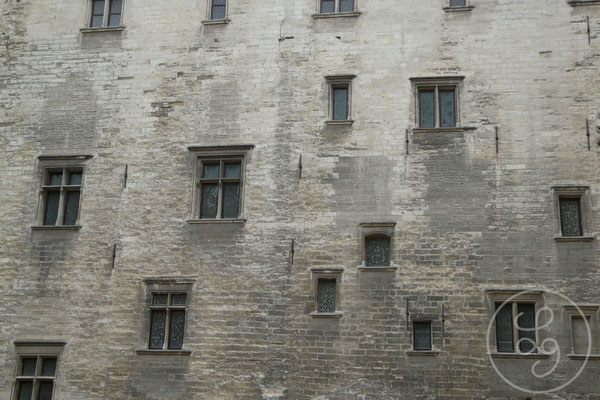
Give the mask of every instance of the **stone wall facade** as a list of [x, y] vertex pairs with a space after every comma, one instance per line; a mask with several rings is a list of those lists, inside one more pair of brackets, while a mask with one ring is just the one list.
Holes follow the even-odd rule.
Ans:
[[[85, 31], [91, 4], [84, 0], [1, 0], [0, 5], [0, 357], [0, 398], [13, 400], [20, 342], [62, 341], [53, 398], [69, 400], [123, 399], [232, 400], [499, 399], [600, 399], [600, 360], [590, 360], [580, 377], [564, 389], [548, 394], [530, 394], [511, 387], [492, 368], [485, 336], [494, 310], [491, 294], [533, 288], [556, 315], [538, 338], [555, 337], [563, 354], [540, 360], [544, 367], [559, 363], [555, 373], [539, 382], [526, 376], [534, 360], [524, 357], [494, 359], [513, 381], [543, 390], [559, 385], [579, 368], [583, 361], [569, 358], [571, 330], [563, 300], [549, 294], [554, 290], [590, 307], [594, 346], [600, 347], [598, 241], [594, 236], [600, 228], [599, 124], [600, 4], [573, 4], [563, 0], [471, 0], [471, 10], [445, 12], [446, 0], [357, 0], [359, 15], [315, 19], [316, 0], [228, 0], [228, 24], [206, 24], [208, 0], [123, 0], [122, 30]], [[201, 149], [246, 145], [242, 220], [230, 223], [193, 223], [196, 148]], [[43, 168], [60, 164], [64, 156], [87, 156], [73, 161], [85, 168], [78, 229], [38, 229]], [[149, 286], [153, 281], [189, 284], [183, 352], [147, 352]], [[459, 129], [416, 129], [416, 97], [411, 78], [459, 76]], [[393, 268], [362, 269], [364, 224], [391, 222]], [[586, 237], [567, 241], [561, 239], [556, 191], [573, 186], [586, 192], [582, 202]], [[327, 124], [330, 96], [327, 75], [351, 75], [351, 125]], [[338, 278], [337, 316], [315, 317], [315, 278], [329, 272]], [[412, 353], [412, 320], [432, 320], [434, 353]]]

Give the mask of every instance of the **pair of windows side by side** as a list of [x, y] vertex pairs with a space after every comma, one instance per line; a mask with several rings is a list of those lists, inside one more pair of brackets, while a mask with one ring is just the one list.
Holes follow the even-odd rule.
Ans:
[[338, 13], [355, 12], [355, 0], [319, 0], [319, 12], [322, 14]]
[[121, 21], [123, 0], [91, 0], [91, 7], [90, 28], [116, 27], [121, 26]]
[[38, 224], [45, 226], [73, 226], [77, 225], [79, 219], [81, 195], [83, 180], [83, 167], [46, 167], [43, 172], [39, 215]]

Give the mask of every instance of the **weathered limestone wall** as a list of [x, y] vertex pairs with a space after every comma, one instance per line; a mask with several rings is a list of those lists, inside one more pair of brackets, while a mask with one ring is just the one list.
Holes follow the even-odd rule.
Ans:
[[[599, 303], [598, 242], [555, 242], [558, 226], [551, 186], [563, 184], [589, 185], [588, 231], [599, 231], [600, 198], [598, 124], [600, 109], [600, 5], [570, 7], [565, 0], [471, 0], [472, 12], [444, 13], [442, 0], [358, 0], [358, 18], [314, 19], [315, 1], [229, 0], [229, 25], [204, 25], [206, 0], [124, 0], [123, 32], [81, 33], [86, 17], [86, 0], [3, 0], [0, 9], [0, 398], [10, 398], [15, 374], [15, 339], [59, 339], [67, 341], [59, 363], [55, 399], [197, 399], [208, 400], [511, 399], [531, 397], [506, 385], [491, 368], [484, 339], [490, 316], [485, 290], [492, 288], [552, 288], [582, 303]], [[190, 225], [194, 162], [187, 145], [255, 144], [246, 168], [244, 224]], [[39, 155], [90, 154], [81, 206], [81, 231], [34, 231], [40, 186]], [[184, 342], [191, 356], [135, 354], [144, 344], [147, 303], [143, 277], [194, 277]], [[414, 127], [415, 102], [409, 77], [464, 75], [460, 93], [460, 122], [471, 129], [455, 132], [410, 132], [407, 150], [404, 131]], [[392, 259], [399, 269], [389, 272], [361, 271], [360, 222], [395, 221]], [[344, 267], [339, 303], [341, 319], [314, 319], [310, 268]], [[352, 73], [352, 126], [327, 126], [328, 89], [324, 76]], [[406, 298], [410, 299], [410, 315], [434, 319], [434, 345], [441, 350], [437, 357], [407, 356], [412, 337], [406, 329]], [[583, 376], [553, 399], [598, 399], [600, 361], [590, 361]], [[568, 353], [570, 329], [559, 317], [549, 330]], [[547, 385], [560, 381], [581, 363], [564, 359]], [[526, 359], [500, 360], [518, 376], [532, 364]], [[587, 150], [585, 119], [592, 121], [591, 151]], [[441, 304], [446, 308], [445, 341], [441, 332]], [[499, 129], [499, 154], [495, 149], [494, 130]], [[295, 241], [294, 264], [290, 264], [291, 239]], [[590, 17], [591, 41], [588, 45], [586, 16]], [[129, 175], [126, 189], [122, 177], [127, 163]], [[113, 244], [119, 249], [112, 269]], [[302, 179], [297, 171], [302, 156]]]

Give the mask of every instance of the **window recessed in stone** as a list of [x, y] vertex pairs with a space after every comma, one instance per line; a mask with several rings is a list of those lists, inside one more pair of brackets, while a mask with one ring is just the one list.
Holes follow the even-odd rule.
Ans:
[[432, 350], [432, 332], [431, 321], [413, 321], [413, 350], [418, 351], [428, 351]]
[[461, 77], [451, 77], [447, 78], [413, 78], [411, 80], [415, 89], [416, 101], [416, 120], [418, 128], [450, 128], [459, 126], [459, 85], [463, 78]]
[[185, 326], [185, 318], [187, 294], [183, 293], [152, 293], [152, 298], [150, 308], [150, 322], [148, 348], [155, 350], [167, 349], [172, 350], [180, 350], [183, 346]]
[[389, 236], [377, 235], [374, 235], [365, 237], [365, 266], [390, 266], [390, 243], [391, 241]]
[[467, 1], [465, 0], [449, 0], [449, 6], [452, 7], [463, 7], [467, 6]]
[[242, 158], [229, 158], [225, 159], [199, 159], [201, 173], [199, 181], [199, 198], [200, 202], [199, 213], [199, 219], [227, 219], [238, 218], [240, 214], [242, 177], [241, 173], [243, 160]]
[[320, 0], [320, 4], [319, 13], [338, 13], [351, 12], [355, 11], [354, 0]]
[[351, 122], [351, 106], [352, 90], [351, 83], [354, 76], [348, 75], [342, 76], [330, 76], [326, 77], [329, 89], [329, 121], [334, 122]]
[[336, 279], [318, 279], [318, 287], [317, 308], [318, 313], [332, 313], [336, 312]]
[[592, 348], [590, 347], [591, 331], [591, 319], [588, 315], [584, 317], [580, 315], [573, 315], [571, 321], [572, 342], [572, 346], [573, 354], [584, 355], [592, 352]]
[[60, 167], [62, 168], [49, 168], [45, 169], [42, 185], [42, 224], [46, 226], [72, 226], [77, 225], [79, 214], [83, 176], [83, 168]]
[[560, 211], [560, 217], [562, 236], [567, 237], [583, 236], [581, 212], [581, 201], [580, 197], [559, 197]]
[[114, 27], [121, 26], [122, 0], [91, 0], [91, 13], [90, 26], [91, 28]]
[[223, 20], [226, 18], [227, 0], [209, 0], [210, 2], [210, 19], [213, 20]]
[[[514, 353], [517, 348], [519, 353], [536, 353], [537, 349], [536, 334], [537, 330], [536, 325], [536, 312], [534, 303], [525, 303], [509, 302], [504, 304], [500, 303], [496, 303], [496, 331], [497, 351], [501, 353]], [[517, 325], [512, 324], [515, 320]], [[518, 346], [514, 345], [518, 342]]]
[[59, 354], [60, 354], [65, 342], [48, 342], [46, 341], [37, 343], [33, 342], [21, 342], [16, 346], [17, 352], [17, 365], [14, 386], [14, 400], [50, 400], [54, 399], [54, 393]]

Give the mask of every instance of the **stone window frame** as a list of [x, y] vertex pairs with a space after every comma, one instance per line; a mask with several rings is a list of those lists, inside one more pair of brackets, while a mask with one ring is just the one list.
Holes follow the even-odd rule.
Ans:
[[212, 25], [227, 24], [231, 21], [229, 17], [230, 0], [225, 0], [225, 9], [224, 18], [213, 19], [213, 12], [214, 0], [207, 0], [206, 7], [206, 19], [202, 21], [202, 24], [207, 25]]
[[[191, 209], [190, 216], [187, 220], [188, 224], [240, 223], [245, 223], [246, 219], [244, 218], [246, 177], [247, 166], [251, 158], [251, 155], [254, 145], [250, 144], [242, 145], [206, 146], [196, 145], [188, 146], [189, 153], [191, 154], [193, 161], [193, 188]], [[201, 200], [200, 191], [200, 183], [202, 160], [241, 160], [239, 204], [238, 218], [220, 218], [220, 205], [218, 205], [217, 218], [200, 218], [200, 204]]]
[[334, 7], [336, 11], [332, 13], [322, 13], [321, 8], [322, 0], [315, 0], [315, 8], [316, 12], [311, 16], [316, 19], [327, 18], [336, 18], [353, 17], [357, 17], [361, 15], [361, 12], [359, 11], [358, 4], [360, 0], [353, 0], [353, 10], [348, 12], [349, 11], [342, 12], [338, 11], [340, 7], [340, 0], [335, 0], [335, 5]]
[[[328, 95], [328, 118], [326, 121], [326, 125], [352, 125], [354, 121], [352, 118], [352, 108], [353, 94], [352, 83], [356, 76], [357, 75], [330, 75], [324, 77], [327, 85]], [[346, 87], [348, 92], [347, 99], [347, 116], [345, 120], [334, 120], [334, 89], [337, 87]]]
[[[94, 157], [90, 155], [47, 156], [42, 155], [38, 157], [37, 173], [36, 175], [40, 184], [40, 188], [38, 194], [38, 202], [35, 223], [31, 228], [34, 230], [78, 230], [82, 228], [81, 221], [81, 207], [86, 188], [85, 182], [89, 166], [89, 161]], [[77, 220], [74, 225], [64, 225], [64, 204], [66, 196], [63, 187], [69, 188], [71, 186], [62, 184], [60, 191], [61, 193], [56, 225], [44, 225], [48, 187], [45, 183], [49, 172], [53, 170], [58, 170], [63, 169], [63, 182], [65, 177], [64, 172], [70, 170], [81, 170], [82, 176], [82, 181], [79, 187], [80, 196]]]
[[453, 5], [453, 0], [445, 0], [446, 4], [447, 5], [442, 8], [446, 12], [453, 12], [470, 11], [474, 9], [474, 6], [470, 4], [470, 0], [462, 0], [464, 1], [464, 5]]
[[570, 0], [566, 3], [569, 3], [567, 4], [574, 7], [577, 6], [595, 5], [599, 5], [600, 4], [600, 0]]
[[518, 330], [513, 322], [513, 352], [499, 352], [497, 340], [496, 315], [497, 305], [501, 305], [519, 293], [523, 293], [513, 300], [511, 300], [513, 321], [516, 316], [516, 304], [534, 304], [534, 309], [536, 313], [536, 324], [537, 322], [537, 312], [545, 303], [543, 290], [517, 289], [491, 289], [486, 291], [487, 305], [489, 314], [492, 319], [490, 335], [493, 333], [493, 339], [494, 351], [489, 350], [488, 356], [495, 358], [510, 358], [533, 359], [547, 359], [551, 355], [541, 352], [540, 346], [546, 336], [544, 330], [536, 325], [536, 353], [530, 353], [521, 352], [517, 343], [519, 339]]
[[[554, 239], [560, 242], [574, 242], [591, 241], [595, 239], [595, 233], [589, 231], [591, 226], [590, 218], [592, 209], [590, 195], [589, 186], [583, 185], [556, 185], [552, 187], [552, 193], [555, 217], [556, 231]], [[580, 213], [582, 236], [563, 236], [562, 229], [562, 225], [560, 207], [560, 200], [563, 198], [578, 198], [580, 201]]]
[[[414, 132], [453, 131], [468, 129], [461, 124], [461, 94], [464, 84], [465, 76], [441, 76], [439, 77], [416, 77], [410, 78], [412, 88], [412, 92], [414, 104], [414, 121], [415, 125]], [[454, 89], [455, 95], [455, 126], [451, 127], [443, 127], [439, 126], [440, 122], [439, 93], [439, 89]], [[435, 111], [435, 121], [433, 127], [420, 127], [420, 105], [419, 92], [425, 89], [430, 90], [434, 89]]]
[[86, 19], [84, 24], [84, 28], [80, 29], [81, 33], [85, 33], [107, 31], [117, 31], [124, 30], [123, 20], [125, 8], [125, 4], [127, 0], [122, 0], [121, 7], [120, 22], [118, 26], [110, 26], [108, 25], [110, 14], [110, 5], [112, 2], [112, 0], [105, 0], [103, 19], [102, 26], [98, 27], [92, 27], [92, 20], [93, 6], [94, 0], [87, 0], [86, 7]]
[[[312, 311], [308, 315], [314, 318], [341, 318], [344, 314], [342, 310], [340, 312], [342, 276], [344, 271], [344, 267], [312, 267], [310, 271], [310, 289], [311, 307]], [[336, 311], [332, 313], [324, 313], [318, 311], [318, 286], [320, 280], [335, 280], [336, 284]]]
[[[186, 348], [186, 338], [189, 338], [190, 305], [192, 304], [194, 286], [196, 281], [195, 278], [187, 277], [177, 277], [173, 278], [165, 277], [157, 278], [144, 278], [144, 313], [143, 346], [135, 351], [139, 355], [182, 355], [187, 356], [192, 354], [192, 351]], [[154, 349], [150, 348], [150, 339], [153, 307], [152, 302], [154, 294], [186, 294], [184, 337], [184, 344], [181, 349], [168, 349], [168, 321], [165, 322], [165, 337], [162, 349]]]
[[590, 360], [600, 360], [599, 346], [600, 342], [600, 335], [599, 318], [600, 304], [577, 304], [577, 307], [571, 304], [563, 305], [566, 322], [565, 326], [568, 328], [569, 346], [570, 352], [566, 355], [571, 359], [579, 360], [586, 359], [586, 354], [581, 354], [575, 353], [575, 348], [573, 328], [572, 322], [574, 318], [585, 316], [588, 319], [592, 337], [592, 351], [588, 358]]
[[[384, 221], [382, 222], [364, 222], [359, 224], [359, 237], [361, 249], [361, 263], [358, 268], [362, 271], [394, 271], [399, 267], [394, 262], [393, 257], [395, 245], [394, 242], [394, 235], [396, 222], [390, 221]], [[366, 239], [369, 237], [375, 237], [377, 236], [384, 236], [389, 238], [390, 242], [390, 266], [366, 266]]]
[[[39, 387], [38, 381], [44, 380], [53, 382], [53, 386], [52, 399], [55, 399], [56, 387], [56, 382], [58, 378], [59, 365], [64, 347], [67, 343], [63, 341], [45, 340], [19, 340], [14, 342], [16, 357], [15, 363], [13, 387], [10, 399], [14, 400], [18, 400], [20, 382], [31, 380], [31, 376], [20, 376], [19, 372], [22, 366], [22, 358], [37, 358], [35, 375], [33, 378], [34, 386], [32, 395], [32, 399], [37, 399]], [[45, 358], [56, 358], [56, 365], [53, 377], [43, 377], [38, 373], [41, 366], [40, 360]]]

